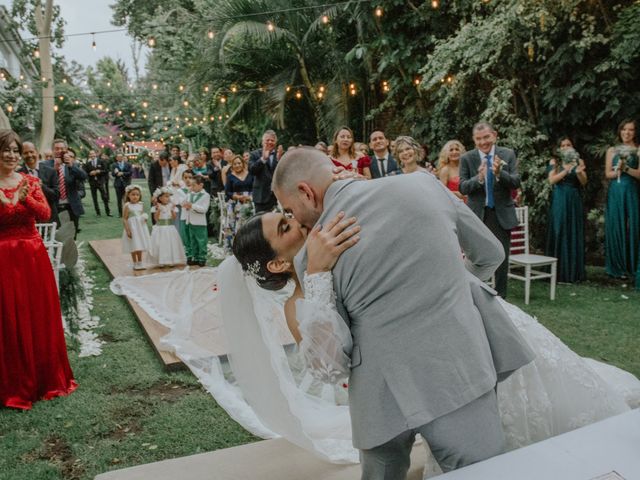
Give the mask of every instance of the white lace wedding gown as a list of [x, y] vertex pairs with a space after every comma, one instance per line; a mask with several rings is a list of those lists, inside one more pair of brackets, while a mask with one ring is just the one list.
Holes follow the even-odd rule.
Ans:
[[[252, 278], [244, 276], [236, 259], [230, 256], [218, 269], [185, 270], [138, 277], [119, 277], [110, 284], [114, 293], [128, 296], [140, 304], [150, 316], [171, 330], [162, 343], [183, 361], [232, 418], [253, 434], [265, 438], [282, 437], [330, 462], [337, 463], [356, 463], [359, 454], [352, 446], [349, 414], [343, 385], [322, 386], [306, 371], [295, 347], [282, 347], [281, 332], [286, 326], [282, 305], [293, 292], [292, 284], [278, 293], [260, 289]], [[498, 386], [499, 405], [509, 449], [517, 448], [577, 428], [640, 406], [640, 381], [629, 373], [608, 365], [578, 356], [532, 317], [510, 304], [502, 302], [514, 323], [536, 353], [535, 361], [516, 372]], [[297, 308], [298, 315], [330, 311], [308, 296]], [[227, 342], [228, 361], [220, 358], [206, 348], [212, 338]], [[426, 477], [438, 473], [436, 462], [431, 457], [425, 470]], [[333, 288], [330, 280], [326, 288]]]

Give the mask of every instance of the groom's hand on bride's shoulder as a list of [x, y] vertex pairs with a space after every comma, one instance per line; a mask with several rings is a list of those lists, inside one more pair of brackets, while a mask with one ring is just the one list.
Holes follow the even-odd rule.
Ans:
[[324, 226], [319, 224], [314, 227], [308, 234], [306, 245], [307, 251], [307, 274], [331, 271], [338, 259], [342, 253], [356, 244], [359, 240], [360, 226], [356, 224], [356, 217], [346, 217], [344, 212], [340, 212]]

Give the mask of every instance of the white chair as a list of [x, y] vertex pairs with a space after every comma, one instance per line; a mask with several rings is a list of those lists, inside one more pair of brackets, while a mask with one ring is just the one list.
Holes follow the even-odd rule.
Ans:
[[45, 245], [49, 244], [51, 242], [55, 241], [55, 236], [57, 227], [56, 223], [37, 223], [36, 226], [38, 232], [41, 236]]
[[[525, 282], [525, 304], [529, 305], [530, 293], [530, 284], [532, 280], [550, 278], [550, 299], [555, 300], [557, 264], [557, 258], [529, 253], [529, 234], [528, 207], [516, 207], [516, 213], [519, 223], [518, 227], [512, 230], [511, 235], [509, 266], [509, 270], [508, 277]], [[549, 266], [549, 272], [537, 270], [538, 268]], [[513, 272], [514, 269], [523, 269], [523, 274], [518, 274]]]
[[61, 263], [63, 243], [62, 242], [54, 241], [47, 246], [47, 248], [52, 265], [56, 282], [58, 289], [60, 288], [59, 281], [59, 272], [65, 266]]
[[223, 240], [224, 236], [224, 230], [228, 224], [226, 198], [225, 192], [218, 192], [217, 194], [219, 211], [220, 213], [220, 218], [219, 235], [218, 244], [222, 245]]

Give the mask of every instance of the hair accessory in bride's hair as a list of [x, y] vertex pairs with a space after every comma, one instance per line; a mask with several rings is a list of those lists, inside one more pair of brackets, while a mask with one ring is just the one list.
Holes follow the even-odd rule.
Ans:
[[260, 275], [260, 271], [261, 269], [259, 261], [258, 262], [257, 260], [252, 263], [248, 265], [246, 270], [246, 274], [257, 280], [263, 281], [267, 279], [265, 277]]

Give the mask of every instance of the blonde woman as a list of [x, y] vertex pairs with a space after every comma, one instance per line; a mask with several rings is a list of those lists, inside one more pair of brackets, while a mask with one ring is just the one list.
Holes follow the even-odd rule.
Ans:
[[459, 165], [460, 157], [467, 151], [461, 142], [457, 140], [450, 140], [444, 145], [439, 154], [438, 167], [438, 176], [442, 183], [459, 198], [466, 201], [466, 197], [460, 193], [459, 188], [460, 181], [459, 172]]
[[393, 156], [400, 163], [402, 173], [406, 174], [418, 171], [429, 172], [429, 170], [419, 165], [418, 162], [420, 160], [422, 148], [416, 140], [409, 136], [400, 136], [395, 139], [393, 150]]

